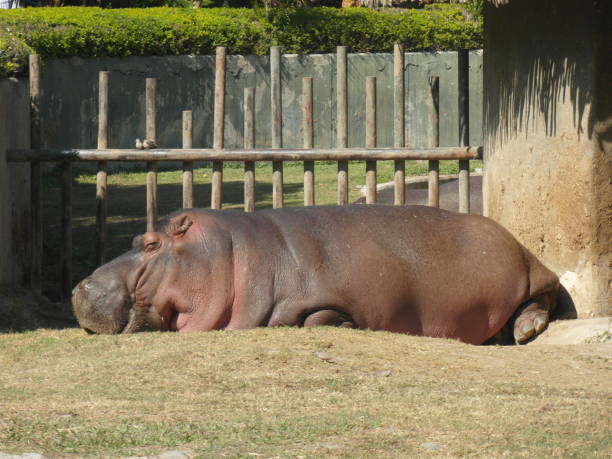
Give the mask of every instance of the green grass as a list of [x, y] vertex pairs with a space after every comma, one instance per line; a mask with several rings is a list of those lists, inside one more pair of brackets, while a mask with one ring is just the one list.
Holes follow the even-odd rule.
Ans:
[[[44, 331], [0, 335], [0, 452], [37, 452], [52, 456], [102, 457], [141, 456], [177, 449], [192, 450], [196, 457], [300, 457], [419, 457], [427, 455], [450, 457], [608, 457], [612, 453], [610, 419], [610, 345], [499, 347], [475, 347], [451, 341], [377, 332], [326, 328], [310, 329], [275, 328], [244, 331], [184, 334], [144, 333], [128, 336], [88, 336], [80, 330]], [[320, 350], [334, 355], [334, 363], [322, 360], [314, 354]], [[443, 449], [431, 452], [422, 445], [427, 442], [439, 443]], [[389, 370], [389, 376], [381, 376], [381, 370]]]
[[[317, 203], [322, 205], [335, 204], [336, 198], [336, 162], [327, 161], [316, 162], [315, 168]], [[236, 191], [242, 191], [243, 168], [242, 163], [224, 163], [224, 192], [225, 199], [224, 208], [242, 208], [242, 194]], [[287, 205], [301, 205], [303, 201], [303, 162], [284, 162], [284, 183], [287, 189], [284, 195]], [[257, 192], [257, 208], [267, 208], [272, 206], [271, 185], [272, 165], [268, 162], [256, 162]], [[146, 178], [146, 172], [128, 171], [115, 172], [110, 176], [109, 185], [124, 186], [142, 186]], [[365, 166], [363, 161], [351, 161], [349, 168], [349, 182], [353, 185], [350, 189], [350, 201], [360, 198], [359, 189], [364, 183], [364, 174]], [[182, 181], [182, 171], [174, 169], [165, 170], [159, 166], [158, 185], [180, 185]], [[377, 172], [378, 183], [393, 181], [394, 161], [378, 161]], [[428, 166], [426, 161], [406, 161], [406, 176], [427, 175]], [[213, 169], [209, 166], [194, 169], [195, 181], [208, 186]], [[77, 170], [76, 183], [80, 185], [95, 185], [97, 175], [83, 170]], [[458, 170], [458, 161], [440, 161], [440, 174], [456, 174]], [[209, 192], [202, 196], [202, 206], [209, 206], [210, 196]], [[482, 161], [471, 161], [471, 170], [482, 166]], [[234, 189], [237, 184], [239, 190]]]
[[[139, 170], [119, 171], [109, 174], [108, 207], [108, 260], [112, 259], [127, 250], [133, 237], [146, 231], [146, 172]], [[73, 279], [75, 283], [95, 270], [95, 215], [96, 209], [95, 172], [81, 168], [77, 162], [74, 167], [73, 202]], [[43, 217], [45, 226], [43, 270], [44, 294], [53, 299], [58, 299], [58, 287], [60, 280], [60, 235], [61, 223], [60, 184], [57, 173], [51, 172], [45, 176], [43, 200]], [[161, 162], [158, 177], [158, 215], [162, 216], [182, 207], [182, 171], [167, 169]], [[315, 176], [315, 197], [317, 205], [336, 204], [337, 167], [335, 162], [317, 162]], [[243, 209], [243, 163], [225, 163], [224, 172], [223, 209]], [[286, 162], [284, 168], [284, 206], [298, 206], [303, 204], [303, 167], [301, 162]], [[272, 208], [271, 162], [256, 162], [256, 208]], [[196, 207], [210, 207], [211, 171], [210, 165], [194, 168], [194, 199]], [[365, 182], [365, 164], [361, 161], [351, 161], [349, 165], [349, 198], [352, 203], [361, 196], [359, 189]], [[393, 180], [394, 166], [393, 161], [379, 161], [378, 166], [378, 183], [384, 183]], [[426, 161], [406, 161], [406, 175], [425, 175], [428, 167]], [[440, 161], [440, 174], [452, 174], [458, 171], [458, 161]], [[483, 167], [481, 161], [471, 161], [471, 168]]]

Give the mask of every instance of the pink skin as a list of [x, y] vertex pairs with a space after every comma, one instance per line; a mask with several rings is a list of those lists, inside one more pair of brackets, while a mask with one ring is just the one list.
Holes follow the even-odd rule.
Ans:
[[[233, 264], [229, 263], [220, 244], [209, 236], [214, 229], [204, 232], [198, 227], [202, 223], [191, 220], [186, 225], [168, 234], [160, 232], [149, 232], [144, 234], [142, 243], [144, 254], [143, 267], [133, 291], [135, 299], [134, 308], [148, 309], [148, 323], [155, 328], [166, 329], [175, 331], [212, 330], [224, 329], [229, 323], [234, 296], [233, 280]], [[202, 252], [202, 245], [206, 246], [207, 258], [197, 257]], [[211, 285], [219, 286], [212, 290]]]
[[[147, 322], [153, 328], [183, 332], [251, 328], [255, 322], [271, 325], [293, 324], [296, 319], [285, 308], [277, 307], [269, 319], [253, 319], [254, 304], [258, 295], [241, 286], [241, 278], [250, 285], [257, 272], [267, 266], [277, 267], [273, 254], [265, 254], [254, 249], [234, 257], [232, 240], [228, 235], [228, 231], [213, 220], [204, 215], [178, 216], [165, 232], [150, 232], [143, 236], [142, 246], [145, 258], [141, 261], [144, 267], [138, 275], [138, 281], [135, 287], [135, 308], [148, 309]], [[466, 342], [483, 342], [481, 337], [491, 333], [487, 330], [499, 328], [499, 323], [507, 321], [511, 311], [507, 309], [500, 309], [491, 314], [457, 316], [452, 320], [441, 322], [434, 317], [439, 311], [426, 309], [418, 312], [408, 309], [391, 315], [379, 323], [374, 319], [369, 319], [372, 328], [432, 336], [460, 336]], [[384, 278], [393, 278], [393, 273], [404, 269], [388, 259], [384, 266], [377, 268], [381, 272], [389, 271]], [[368, 276], [357, 271], [348, 282], [362, 285], [370, 281]], [[274, 293], [262, 296], [275, 305], [279, 301]], [[276, 271], [283, 273], [295, 273], [295, 266], [287, 266]], [[517, 283], [517, 293], [526, 289], [526, 279]], [[350, 264], [359, 266], [363, 261], [358, 257]], [[362, 248], [365, 243], [355, 235], [355, 247], [359, 242]], [[262, 277], [275, 279], [274, 272]], [[401, 291], [402, 287], [398, 285], [389, 289]], [[323, 276], [330, 278], [335, 274], [328, 272]], [[308, 256], [305, 251], [299, 255], [304, 259]], [[437, 271], [445, 270], [446, 266], [438, 266]], [[309, 260], [308, 265], [316, 265], [316, 261]], [[449, 271], [444, 277], [449, 278], [453, 273]], [[415, 324], [410, 328], [405, 328], [407, 323]], [[274, 282], [276, 288], [279, 284], [277, 278]], [[252, 302], [246, 307], [248, 298]], [[251, 245], [262, 247], [261, 243]]]

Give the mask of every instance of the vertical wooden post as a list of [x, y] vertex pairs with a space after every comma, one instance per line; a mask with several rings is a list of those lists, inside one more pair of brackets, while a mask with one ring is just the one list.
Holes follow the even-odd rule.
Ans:
[[[97, 170], [96, 181], [96, 265], [99, 266], [105, 263], [106, 259], [106, 252], [107, 230], [106, 224], [107, 214], [107, 161], [99, 161]], [[108, 103], [109, 71], [101, 71], [99, 74], [98, 99], [98, 128], [97, 149], [108, 149]]]
[[[147, 164], [147, 175], [146, 179], [147, 195], [147, 231], [154, 231], [157, 219], [157, 163], [150, 160]], [[156, 86], [157, 80], [154, 78], [146, 78], [146, 92], [145, 96], [146, 102], [146, 139], [156, 143]]]
[[[193, 197], [193, 161], [184, 161], [183, 164], [182, 205], [183, 208], [194, 208]], [[188, 149], [192, 148], [193, 132], [193, 114], [191, 110], [182, 111], [182, 148]]]
[[[302, 80], [302, 124], [303, 146], [306, 149], [313, 149], [313, 81], [312, 77], [304, 77]], [[310, 206], [315, 205], [314, 161], [304, 161], [304, 206]]]
[[[366, 80], [366, 148], [375, 148], [377, 140], [376, 107], [376, 77], [368, 76]], [[376, 160], [366, 160], [366, 204], [376, 203], [377, 199], [376, 184], [377, 180], [376, 176], [377, 168]]]
[[[254, 119], [254, 88], [244, 88], [244, 149], [253, 149], [255, 142]], [[255, 209], [255, 161], [244, 161], [244, 210], [247, 212], [253, 212]]]
[[61, 224], [62, 230], [61, 270], [62, 285], [61, 286], [62, 300], [69, 301], [71, 297], [72, 285], [72, 186], [72, 165], [69, 161], [61, 163], [61, 190], [62, 212]]
[[[430, 97], [428, 103], [429, 119], [430, 127], [429, 132], [430, 134], [429, 147], [439, 147], [439, 76], [434, 76], [430, 82]], [[428, 160], [429, 169], [428, 178], [428, 206], [439, 207], [439, 160]]]
[[[43, 236], [42, 223], [41, 192], [42, 185], [41, 180], [42, 176], [40, 163], [32, 161], [30, 165], [30, 215], [31, 249], [30, 284], [33, 291], [37, 293], [41, 293], [42, 283], [42, 270], [43, 248], [42, 240]], [[40, 56], [36, 54], [29, 56], [29, 76], [30, 98], [30, 148], [38, 150], [41, 146], [40, 92]]]
[[[459, 79], [458, 83], [459, 113], [459, 131], [460, 145], [465, 146], [469, 145], [469, 55], [467, 50], [460, 50], [458, 53], [458, 69]], [[458, 182], [459, 190], [459, 213], [470, 213], [470, 191], [469, 160], [459, 160], [459, 178]]]
[[[337, 53], [336, 86], [336, 148], [343, 149], [348, 147], [348, 115], [347, 92], [347, 46], [337, 46]], [[337, 202], [340, 206], [348, 204], [348, 161], [338, 161], [337, 184]]]
[[[215, 75], [215, 87], [213, 149], [222, 149], [224, 146], [224, 129], [225, 107], [225, 91], [226, 69], [226, 47], [216, 47]], [[211, 209], [221, 209], [222, 205], [223, 161], [213, 161], [211, 200]]]
[[[394, 147], [405, 147], [405, 133], [404, 129], [405, 121], [405, 96], [404, 73], [404, 54], [402, 45], [394, 44]], [[394, 163], [395, 170], [394, 175], [394, 205], [405, 205], [405, 161], [397, 159]]]
[[[271, 93], [271, 113], [272, 135], [272, 148], [282, 148], [282, 112], [281, 89], [281, 75], [280, 71], [281, 61], [281, 50], [280, 46], [272, 46], [270, 52]], [[273, 207], [278, 208], [283, 207], [283, 165], [282, 161], [273, 161]]]

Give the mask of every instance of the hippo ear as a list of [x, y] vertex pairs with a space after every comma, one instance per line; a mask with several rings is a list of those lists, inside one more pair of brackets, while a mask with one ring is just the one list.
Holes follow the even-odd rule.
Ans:
[[172, 236], [177, 237], [181, 236], [186, 233], [189, 228], [193, 223], [193, 222], [187, 215], [183, 215], [172, 221], [168, 230], [168, 234]]
[[138, 235], [134, 237], [132, 241], [132, 245], [131, 245], [133, 249], [136, 248], [140, 248], [142, 245], [143, 236], [142, 235]]

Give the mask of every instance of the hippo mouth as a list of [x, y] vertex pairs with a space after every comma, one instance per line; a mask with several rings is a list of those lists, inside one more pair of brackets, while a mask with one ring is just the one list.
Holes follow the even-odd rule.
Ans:
[[151, 325], [148, 320], [147, 308], [144, 308], [135, 306], [134, 298], [133, 294], [127, 298], [122, 307], [125, 323], [118, 328], [117, 334], [128, 334], [147, 330], [151, 330], [155, 329]]
[[[138, 326], [139, 322], [136, 313], [133, 308], [129, 310], [127, 321], [126, 319], [123, 324], [119, 323], [117, 330], [114, 334], [119, 334], [132, 333], [141, 329]], [[93, 327], [89, 328], [85, 326], [81, 327], [89, 334], [97, 334], [104, 333], [93, 329]]]
[[133, 295], [129, 303], [124, 305], [127, 312], [127, 320], [121, 330], [116, 333], [121, 334], [125, 334], [143, 331], [177, 331], [176, 323], [178, 316], [177, 312], [172, 312], [169, 318], [164, 317], [157, 312], [153, 306], [145, 307], [139, 307], [134, 304]]
[[141, 316], [138, 312], [134, 307], [133, 302], [129, 302], [132, 304], [126, 305], [128, 309], [128, 317], [126, 322], [122, 329], [118, 333], [120, 334], [133, 333], [142, 329], [143, 323]]

